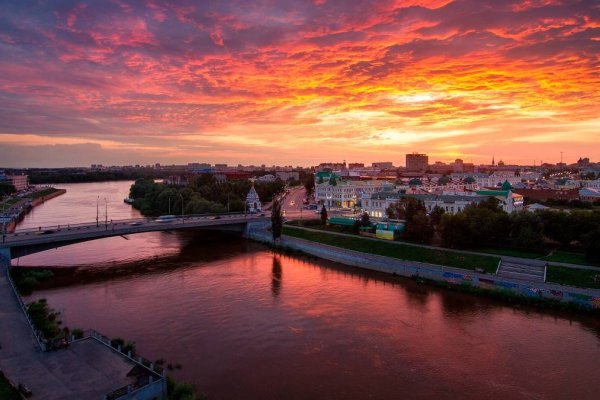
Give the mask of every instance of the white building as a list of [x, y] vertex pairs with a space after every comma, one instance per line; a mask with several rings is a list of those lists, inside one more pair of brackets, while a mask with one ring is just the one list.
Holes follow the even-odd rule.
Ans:
[[262, 208], [261, 202], [259, 197], [255, 189], [253, 184], [250, 190], [247, 195], [246, 200], [246, 210], [251, 213], [256, 212], [260, 212]]
[[587, 187], [586, 188], [582, 188], [579, 192], [579, 196], [582, 201], [596, 202], [600, 201], [600, 189]]
[[446, 212], [452, 214], [463, 210], [469, 205], [478, 203], [489, 197], [466, 193], [454, 195], [415, 194], [417, 195], [399, 193], [399, 192], [384, 191], [367, 195], [362, 198], [362, 208], [370, 217], [379, 218], [385, 217], [387, 208], [396, 203], [403, 198], [410, 197], [423, 201], [427, 212], [431, 212], [436, 206], [441, 208]]
[[596, 189], [600, 189], [600, 179], [596, 179], [598, 180], [582, 180], [581, 183], [583, 187], [588, 188]]
[[502, 185], [506, 181], [513, 185], [522, 181], [522, 177], [509, 174], [495, 174], [489, 175], [484, 177], [480, 176], [475, 177], [476, 184], [480, 187], [497, 187]]
[[354, 207], [358, 202], [362, 196], [376, 192], [381, 191], [386, 182], [375, 180], [370, 180], [366, 181], [333, 181], [336, 183], [331, 185], [331, 181], [324, 182], [320, 184], [315, 184], [315, 199], [321, 203], [328, 207]]
[[273, 182], [277, 179], [276, 178], [274, 175], [270, 174], [266, 174], [256, 179], [260, 182]]
[[299, 172], [295, 171], [277, 171], [276, 174], [276, 178], [278, 178], [285, 182], [292, 180], [298, 181], [299, 179]]

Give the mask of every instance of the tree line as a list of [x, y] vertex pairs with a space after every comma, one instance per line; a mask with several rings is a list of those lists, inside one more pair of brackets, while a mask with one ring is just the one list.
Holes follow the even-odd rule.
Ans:
[[402, 235], [402, 239], [426, 244], [431, 242], [436, 232], [445, 247], [471, 249], [500, 246], [507, 246], [535, 250], [544, 250], [552, 245], [567, 249], [584, 249], [588, 261], [600, 262], [600, 211], [572, 210], [568, 212], [549, 210], [539, 210], [532, 213], [525, 210], [509, 214], [503, 211], [496, 199], [490, 198], [477, 204], [469, 205], [462, 211], [453, 214], [447, 213], [440, 207], [435, 207], [429, 214], [423, 202], [410, 196], [387, 208], [388, 217], [405, 220], [405, 229]]
[[[168, 214], [195, 214], [229, 212], [241, 212], [245, 210], [245, 198], [251, 187], [251, 183], [247, 180], [241, 181], [231, 181], [218, 184], [212, 174], [201, 174], [193, 176], [188, 186], [183, 187], [169, 186], [162, 183], [156, 183], [151, 179], [139, 179], [130, 187], [130, 198], [134, 199], [133, 206], [145, 215], [152, 216]], [[281, 180], [277, 179], [273, 182], [258, 182], [254, 185], [261, 202], [268, 202], [277, 194], [283, 191], [285, 186]]]

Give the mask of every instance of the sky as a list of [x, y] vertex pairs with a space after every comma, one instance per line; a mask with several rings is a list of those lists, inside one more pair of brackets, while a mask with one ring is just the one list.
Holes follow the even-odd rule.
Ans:
[[522, 164], [559, 161], [574, 162], [581, 156], [600, 162], [600, 0], [321, 0], [141, 1], [0, 0], [0, 167], [41, 167], [140, 164], [185, 164], [191, 162], [309, 166], [328, 161], [366, 162], [389, 161], [403, 166], [406, 152], [428, 153], [431, 160], [488, 163], [493, 159]]

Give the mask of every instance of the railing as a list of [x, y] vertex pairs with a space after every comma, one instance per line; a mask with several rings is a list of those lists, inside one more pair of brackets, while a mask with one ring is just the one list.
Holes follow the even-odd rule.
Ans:
[[122, 350], [121, 345], [114, 346], [112, 340], [108, 337], [94, 330], [85, 331], [83, 338], [74, 340], [74, 342], [80, 340], [91, 339], [95, 340], [108, 347], [113, 351], [126, 358], [140, 367], [146, 370], [147, 375], [139, 378], [134, 383], [124, 386], [113, 391], [106, 395], [105, 399], [110, 400], [114, 400], [122, 398], [128, 398], [138, 392], [145, 391], [153, 391], [160, 392], [166, 388], [166, 371], [152, 362], [140, 356], [136, 356], [131, 350], [126, 353]]
[[[42, 226], [35, 228], [19, 229], [12, 233], [7, 235], [7, 237], [16, 237], [43, 232], [48, 230], [57, 231], [75, 231], [105, 227], [115, 227], [121, 225], [130, 225], [135, 222], [146, 223], [155, 222], [156, 218], [146, 217], [145, 218], [127, 219], [103, 221], [97, 221], [70, 224], [68, 223], [56, 225]], [[181, 223], [190, 222], [190, 220], [209, 219], [212, 217], [227, 218], [243, 217], [248, 218], [254, 218], [268, 216], [264, 213], [255, 214], [239, 213], [218, 213], [175, 215], [174, 223], [180, 222]]]
[[46, 351], [47, 347], [43, 338], [40, 332], [35, 327], [30, 317], [28, 312], [27, 307], [23, 301], [10, 275], [10, 269], [6, 267], [6, 273], [7, 279], [18, 302], [35, 337], [39, 347], [42, 352]]

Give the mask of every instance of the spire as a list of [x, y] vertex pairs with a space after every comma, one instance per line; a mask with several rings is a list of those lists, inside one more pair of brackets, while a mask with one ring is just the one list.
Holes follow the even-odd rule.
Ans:
[[495, 164], [494, 154], [493, 156], [491, 165], [494, 166]]

